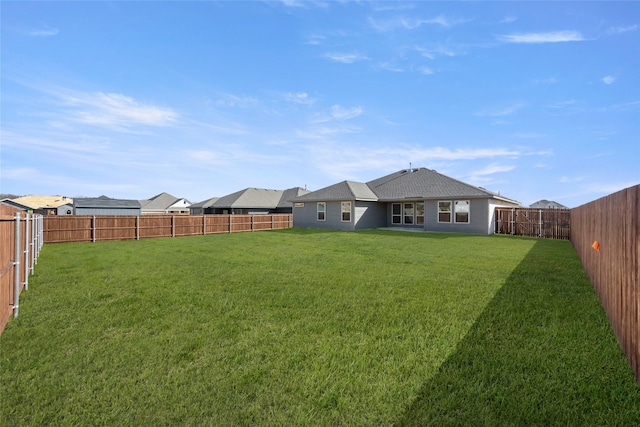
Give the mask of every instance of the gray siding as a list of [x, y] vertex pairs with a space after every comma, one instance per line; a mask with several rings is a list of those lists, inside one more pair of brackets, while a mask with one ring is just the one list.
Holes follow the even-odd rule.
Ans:
[[74, 214], [77, 215], [108, 215], [112, 216], [119, 215], [132, 215], [136, 216], [141, 215], [141, 208], [86, 208], [76, 207]]
[[293, 217], [294, 227], [316, 228], [352, 231], [355, 229], [353, 221], [349, 222], [341, 222], [341, 202], [327, 201], [326, 204], [325, 221], [317, 221], [317, 202], [304, 202], [304, 207], [294, 207]]
[[355, 212], [352, 214], [355, 220], [355, 226], [357, 230], [373, 229], [386, 226], [386, 221], [385, 217], [386, 211], [385, 205], [377, 202], [369, 202], [355, 201]]
[[424, 228], [426, 231], [441, 232], [450, 232], [474, 234], [491, 234], [489, 226], [489, 212], [488, 199], [454, 199], [442, 198], [441, 201], [470, 200], [470, 223], [438, 223], [438, 200], [427, 200], [425, 203], [425, 224]]

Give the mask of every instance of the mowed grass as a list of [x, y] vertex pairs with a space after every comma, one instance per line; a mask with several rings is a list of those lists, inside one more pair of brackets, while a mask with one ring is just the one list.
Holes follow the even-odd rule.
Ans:
[[29, 287], [21, 296], [20, 317], [11, 320], [0, 338], [0, 425], [423, 425], [640, 425], [640, 390], [570, 242], [506, 237], [371, 231], [356, 233], [296, 229], [275, 231], [105, 243], [45, 245]]

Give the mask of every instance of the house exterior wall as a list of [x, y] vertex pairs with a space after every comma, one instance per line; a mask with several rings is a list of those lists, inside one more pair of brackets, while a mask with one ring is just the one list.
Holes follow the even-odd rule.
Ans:
[[56, 208], [57, 214], [58, 215], [72, 215], [73, 213], [73, 209], [72, 205], [66, 204], [64, 205], [62, 205]]
[[355, 223], [355, 229], [359, 230], [372, 229], [386, 226], [386, 209], [383, 203], [356, 201], [354, 212], [352, 213]]
[[141, 208], [87, 208], [77, 207], [73, 210], [75, 215], [136, 215], [141, 215]]
[[489, 206], [488, 199], [463, 199], [470, 201], [470, 223], [457, 223], [453, 222], [447, 223], [438, 223], [438, 201], [448, 201], [463, 200], [461, 199], [452, 199], [444, 198], [437, 200], [429, 200], [425, 201], [425, 219], [424, 230], [436, 232], [450, 232], [474, 234], [490, 234], [489, 223]]
[[385, 215], [386, 209], [384, 205], [374, 202], [355, 201], [351, 200], [352, 205], [351, 216], [351, 222], [342, 221], [341, 203], [344, 201], [326, 201], [325, 221], [317, 221], [317, 202], [305, 202], [303, 206], [295, 206], [293, 209], [293, 225], [296, 227], [330, 229], [348, 231], [362, 230], [382, 227], [386, 224]]

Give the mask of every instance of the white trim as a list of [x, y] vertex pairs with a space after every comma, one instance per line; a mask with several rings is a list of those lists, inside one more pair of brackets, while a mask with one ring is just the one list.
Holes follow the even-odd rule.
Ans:
[[[437, 201], [437, 222], [440, 223], [451, 223], [453, 220], [453, 202], [450, 200], [441, 200]], [[440, 218], [440, 214], [443, 213], [448, 213], [445, 211], [440, 212], [440, 203], [449, 203], [449, 221], [441, 221]]]
[[[326, 202], [317, 202], [316, 207], [316, 220], [319, 221], [326, 221], [326, 216], [327, 206]], [[320, 212], [319, 208], [321, 204], [323, 206], [323, 210], [321, 211]], [[319, 218], [319, 214], [321, 213], [323, 214], [323, 218], [321, 219]]]
[[[351, 201], [342, 201], [341, 204], [340, 217], [341, 215], [341, 222], [351, 222], [351, 219], [353, 215], [352, 209], [352, 205], [353, 206]], [[344, 209], [346, 205], [347, 203], [349, 207], [348, 215], [349, 213], [349, 219], [347, 220], [344, 219], [344, 214], [348, 212]]]

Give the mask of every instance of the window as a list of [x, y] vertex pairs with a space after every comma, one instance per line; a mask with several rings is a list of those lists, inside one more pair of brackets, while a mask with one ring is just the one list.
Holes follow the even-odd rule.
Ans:
[[345, 222], [350, 222], [351, 220], [351, 202], [341, 202], [341, 209], [342, 221]]
[[325, 221], [326, 203], [327, 202], [318, 202], [317, 205], [317, 220], [320, 221]]
[[392, 206], [392, 223], [395, 224], [400, 224], [402, 223], [401, 212], [401, 204], [399, 203], [393, 203]]
[[455, 223], [469, 223], [470, 221], [469, 215], [470, 211], [470, 203], [467, 199], [466, 201], [455, 201], [454, 205]]
[[439, 201], [438, 204], [438, 222], [441, 223], [446, 223], [451, 222], [451, 201]]
[[423, 225], [424, 223], [424, 218], [425, 206], [424, 202], [417, 202], [416, 205], [416, 224]]
[[414, 216], [414, 207], [413, 203], [406, 203], [405, 202], [403, 211], [404, 217], [404, 224], [413, 224]]

